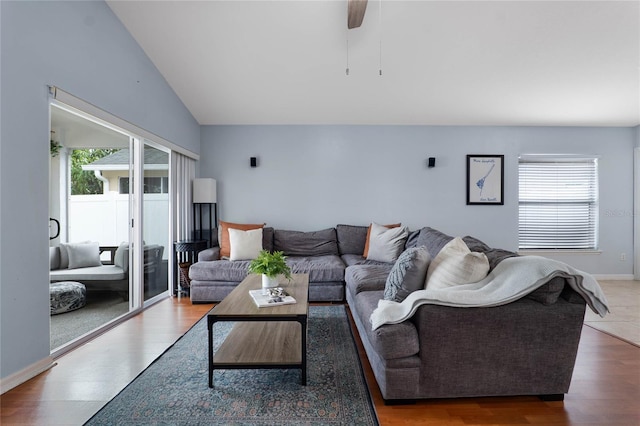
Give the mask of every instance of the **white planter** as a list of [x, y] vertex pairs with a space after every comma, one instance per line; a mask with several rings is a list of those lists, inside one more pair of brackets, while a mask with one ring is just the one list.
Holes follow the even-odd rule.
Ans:
[[272, 277], [270, 277], [264, 274], [262, 274], [262, 286], [263, 290], [265, 290], [269, 288], [278, 287], [279, 283], [279, 281], [278, 276]]

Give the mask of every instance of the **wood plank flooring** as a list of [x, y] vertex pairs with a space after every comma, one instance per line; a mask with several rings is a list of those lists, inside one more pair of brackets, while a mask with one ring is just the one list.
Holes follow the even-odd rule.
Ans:
[[[640, 348], [601, 332], [584, 326], [577, 361], [570, 390], [563, 402], [543, 402], [533, 397], [483, 398], [421, 401], [414, 405], [385, 407], [360, 342], [358, 343], [363, 365], [381, 425], [579, 425], [640, 426]], [[186, 297], [180, 301], [174, 298], [165, 300], [79, 348], [57, 359], [57, 366], [0, 397], [0, 425], [81, 425], [132, 380], [158, 356], [210, 309], [212, 305], [192, 305]]]

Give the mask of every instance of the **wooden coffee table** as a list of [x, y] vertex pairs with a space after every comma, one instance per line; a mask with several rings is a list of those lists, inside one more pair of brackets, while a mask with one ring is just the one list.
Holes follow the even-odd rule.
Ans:
[[[248, 291], [261, 288], [261, 275], [250, 274], [226, 297], [207, 314], [209, 355], [209, 387], [213, 387], [213, 373], [215, 369], [301, 369], [301, 384], [306, 386], [306, 368], [307, 356], [306, 352], [309, 274], [294, 274], [290, 283], [285, 279], [280, 280], [280, 285], [298, 302], [294, 304], [258, 308]], [[213, 324], [222, 321], [232, 321], [236, 323], [214, 355], [213, 346]]]

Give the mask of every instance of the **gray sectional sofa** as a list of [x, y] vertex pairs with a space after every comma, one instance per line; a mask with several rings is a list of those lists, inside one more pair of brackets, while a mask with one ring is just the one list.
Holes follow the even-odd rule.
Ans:
[[[585, 300], [558, 276], [524, 297], [502, 306], [468, 308], [428, 305], [421, 305], [411, 318], [398, 324], [385, 324], [373, 331], [369, 318], [384, 295], [385, 284], [394, 264], [364, 259], [363, 255], [368, 226], [338, 225], [334, 228], [309, 233], [263, 229], [263, 248], [285, 251], [294, 272], [305, 272], [310, 274], [310, 301], [335, 302], [346, 300], [383, 396], [387, 402], [432, 398], [523, 395], [535, 395], [551, 399], [561, 399], [569, 389], [585, 312]], [[247, 275], [247, 261], [220, 260], [218, 248], [214, 247], [199, 254], [199, 262], [191, 266], [191, 298], [194, 303], [220, 301]], [[428, 227], [408, 233], [404, 248], [424, 246], [433, 258], [452, 237]], [[471, 236], [463, 239], [472, 251], [484, 253], [492, 270], [503, 260], [517, 255], [509, 251], [492, 248]]]
[[[279, 230], [268, 227], [263, 228], [263, 249], [285, 252], [293, 273], [309, 273], [309, 300], [315, 302], [340, 302], [345, 300], [345, 287], [344, 282], [345, 270], [352, 260], [354, 250], [350, 249], [351, 240], [344, 233], [345, 225], [340, 225], [336, 228], [330, 228], [318, 231], [306, 232]], [[247, 275], [247, 271], [250, 261], [231, 261], [220, 258], [220, 249], [217, 245], [217, 239], [214, 237], [214, 247], [198, 253], [198, 262], [190, 266], [189, 275], [191, 280], [190, 291], [191, 300], [195, 303], [220, 301], [236, 287]], [[364, 261], [361, 250], [357, 257], [358, 261]], [[367, 228], [364, 227], [363, 247]]]

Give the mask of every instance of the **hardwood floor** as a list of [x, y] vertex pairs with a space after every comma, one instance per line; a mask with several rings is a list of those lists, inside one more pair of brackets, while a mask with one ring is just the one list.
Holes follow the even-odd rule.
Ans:
[[[589, 327], [584, 326], [571, 389], [563, 402], [544, 402], [533, 397], [479, 398], [421, 401], [414, 405], [385, 407], [360, 343], [358, 343], [364, 368], [381, 425], [558, 425], [611, 425], [640, 426], [640, 348]], [[58, 366], [0, 396], [0, 425], [79, 425], [85, 422], [210, 309], [212, 305], [192, 305], [186, 297], [180, 301], [174, 298], [165, 300], [81, 347], [57, 359]]]

